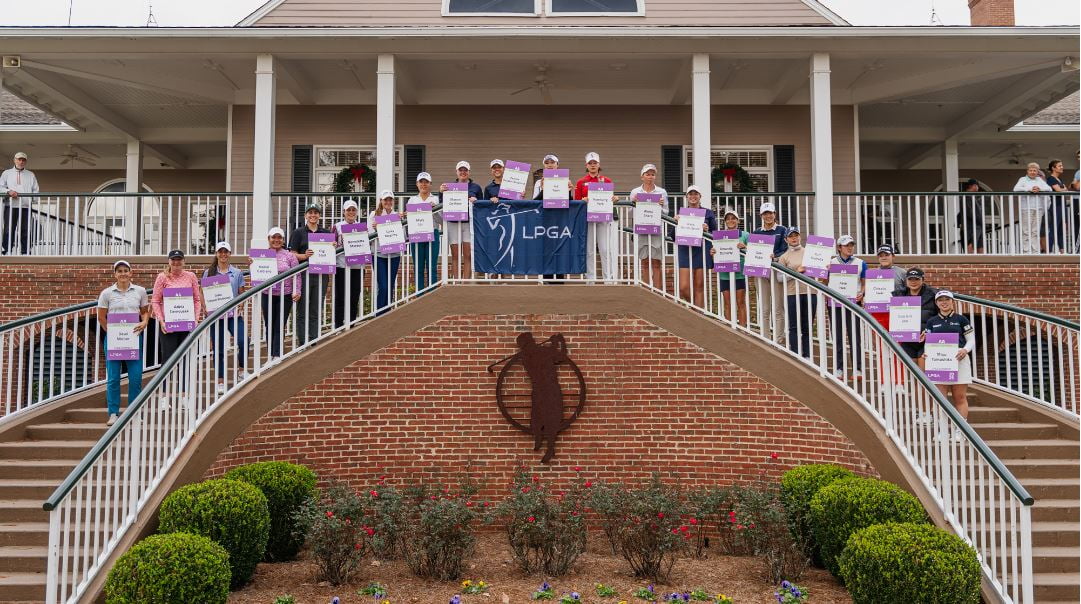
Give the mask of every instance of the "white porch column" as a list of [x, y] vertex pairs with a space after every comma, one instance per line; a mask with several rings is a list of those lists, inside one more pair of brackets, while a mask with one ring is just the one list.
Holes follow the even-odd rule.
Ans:
[[[141, 193], [143, 184], [143, 145], [141, 141], [134, 139], [128, 139], [126, 148], [125, 193]], [[128, 227], [124, 232], [131, 238], [133, 254], [145, 253], [142, 249], [143, 203], [139, 197], [133, 197], [127, 202], [124, 214], [125, 223]]]
[[835, 228], [833, 188], [832, 133], [830, 75], [830, 58], [828, 53], [816, 53], [811, 56], [810, 69], [811, 150], [812, 170], [812, 184], [815, 196], [813, 232], [818, 235], [833, 237]]
[[[956, 138], [951, 137], [944, 141], [942, 149], [942, 179], [944, 191], [953, 192], [959, 191], [959, 161], [958, 142]], [[945, 253], [961, 253], [960, 245], [957, 241], [957, 215], [960, 208], [961, 199], [957, 196], [947, 196], [945, 206], [944, 227], [945, 231], [943, 244]]]
[[710, 86], [710, 54], [694, 54], [692, 62], [692, 152], [693, 156], [692, 175], [692, 183], [704, 188], [708, 202], [707, 207], [712, 206], [711, 175]]
[[257, 56], [255, 96], [254, 158], [252, 190], [253, 194], [252, 238], [250, 248], [266, 248], [266, 232], [271, 228], [273, 219], [271, 194], [274, 181], [274, 157], [276, 106], [276, 80], [274, 70], [274, 57], [270, 54], [262, 54]]
[[376, 175], [376, 191], [397, 190], [394, 174], [395, 142], [395, 105], [396, 101], [395, 74], [395, 56], [391, 54], [382, 54], [378, 56], [377, 73]]

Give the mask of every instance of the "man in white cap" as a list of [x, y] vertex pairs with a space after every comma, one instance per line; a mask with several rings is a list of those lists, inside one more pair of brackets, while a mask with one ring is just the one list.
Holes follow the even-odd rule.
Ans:
[[[765, 336], [771, 338], [779, 344], [784, 331], [780, 323], [786, 311], [784, 294], [780, 290], [779, 276], [777, 272], [773, 272], [772, 277], [756, 279], [760, 307], [764, 315], [762, 328]], [[764, 202], [760, 207], [761, 226], [751, 233], [758, 235], [768, 235], [774, 237], [774, 246], [773, 259], [780, 258], [788, 248], [785, 239], [787, 232], [786, 227], [777, 222], [776, 208], [772, 202]]]
[[[602, 277], [606, 282], [613, 281], [616, 262], [615, 253], [618, 242], [616, 223], [612, 222], [587, 223], [587, 255], [586, 260], [587, 278], [591, 280], [596, 279], [596, 253], [599, 248], [601, 258]], [[611, 179], [600, 174], [599, 154], [595, 152], [588, 152], [585, 157], [587, 174], [577, 181], [574, 190], [574, 200], [588, 200], [588, 183], [612, 183]], [[614, 194], [611, 200], [616, 201]]]
[[4, 195], [4, 206], [0, 219], [4, 224], [3, 238], [0, 242], [0, 247], [5, 254], [14, 254], [17, 246], [19, 253], [28, 255], [32, 222], [30, 215], [31, 202], [30, 198], [20, 198], [20, 194], [35, 194], [39, 192], [39, 186], [35, 174], [26, 168], [28, 157], [26, 153], [19, 151], [14, 156], [14, 167], [0, 173], [0, 190]]
[[[472, 230], [469, 221], [448, 223], [445, 229], [450, 251], [449, 264], [449, 271], [452, 276], [458, 276], [468, 279], [472, 277], [471, 245], [472, 241]], [[467, 183], [469, 203], [484, 198], [484, 191], [481, 186], [471, 179], [471, 167], [468, 161], [458, 161], [456, 168], [456, 183]], [[441, 184], [440, 193], [445, 192], [446, 186]], [[459, 262], [459, 251], [461, 255]]]
[[[663, 256], [663, 249], [664, 239], [663, 235], [638, 235], [637, 255], [641, 263], [641, 272], [643, 280], [651, 282], [652, 286], [659, 290], [663, 288], [663, 281], [661, 269], [661, 260]], [[630, 191], [630, 201], [637, 202], [639, 193], [659, 194], [664, 215], [670, 214], [668, 194], [664, 188], [656, 186], [657, 168], [654, 164], [648, 163], [642, 166], [640, 173], [642, 184]]]

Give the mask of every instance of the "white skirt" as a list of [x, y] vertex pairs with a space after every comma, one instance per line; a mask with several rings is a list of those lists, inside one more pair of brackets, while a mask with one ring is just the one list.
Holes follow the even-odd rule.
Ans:
[[972, 354], [970, 354], [958, 362], [958, 378], [954, 381], [933, 381], [937, 384], [948, 385], [965, 385], [973, 383], [972, 368]]

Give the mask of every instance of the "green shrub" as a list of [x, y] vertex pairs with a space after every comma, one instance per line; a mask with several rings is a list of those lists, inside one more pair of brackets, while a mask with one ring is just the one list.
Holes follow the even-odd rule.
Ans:
[[303, 536], [295, 530], [295, 517], [297, 512], [308, 499], [315, 497], [317, 477], [313, 471], [304, 466], [283, 462], [272, 461], [255, 463], [235, 468], [224, 475], [225, 479], [239, 480], [258, 487], [266, 497], [270, 514], [270, 532], [264, 560], [271, 562], [292, 560], [303, 545]]
[[663, 483], [658, 475], [654, 474], [651, 480], [637, 489], [627, 490], [617, 487], [609, 492], [611, 508], [608, 512], [612, 523], [612, 536], [618, 551], [630, 565], [635, 576], [657, 582], [664, 582], [669, 579], [675, 560], [693, 545], [689, 524], [684, 524], [683, 519], [687, 509], [682, 492], [679, 488]]
[[584, 481], [579, 479], [573, 483], [569, 491], [552, 492], [548, 485], [531, 476], [525, 469], [516, 471], [510, 494], [497, 508], [497, 513], [507, 519], [507, 533], [513, 556], [523, 573], [543, 572], [547, 576], [561, 576], [566, 574], [577, 559], [585, 551], [586, 538]]
[[142, 540], [119, 558], [108, 574], [104, 589], [106, 604], [168, 604], [195, 602], [210, 604], [223, 604], [228, 600], [230, 580], [229, 556], [225, 549], [207, 537], [185, 533], [173, 533], [165, 535], [154, 535]]
[[976, 552], [959, 537], [928, 524], [902, 524], [888, 523], [875, 525], [855, 532], [848, 540], [838, 562], [841, 575], [856, 604], [916, 601], [928, 604], [977, 604], [980, 600], [981, 572]]
[[208, 481], [183, 487], [167, 496], [159, 510], [160, 533], [184, 532], [206, 536], [221, 545], [228, 552], [232, 576], [231, 586], [237, 587], [247, 583], [265, 552], [269, 532], [270, 520], [267, 499], [258, 488], [245, 482], [221, 479]]
[[467, 558], [472, 554], [476, 541], [473, 524], [488, 518], [487, 503], [478, 504], [470, 498], [476, 493], [476, 485], [471, 481], [463, 481], [458, 492], [452, 493], [449, 488], [441, 491], [434, 491], [424, 486], [409, 490], [414, 494], [406, 508], [408, 516], [411, 520], [401, 542], [403, 555], [412, 572], [422, 578], [445, 580], [457, 580], [462, 576]]
[[809, 521], [809, 508], [811, 499], [821, 488], [838, 480], [856, 476], [852, 472], [839, 466], [827, 464], [812, 464], [794, 467], [783, 474], [781, 478], [781, 496], [788, 518], [789, 526], [796, 538], [805, 544], [816, 563], [821, 563], [817, 545], [814, 541]]
[[311, 556], [317, 566], [319, 580], [339, 585], [348, 581], [358, 569], [364, 557], [369, 553], [371, 539], [375, 530], [364, 524], [363, 517], [364, 501], [345, 483], [334, 482], [330, 485], [316, 498], [309, 499], [296, 514], [297, 529], [305, 531]]
[[824, 567], [839, 578], [837, 560], [851, 534], [869, 526], [890, 522], [926, 523], [927, 519], [923, 509], [915, 497], [889, 482], [866, 478], [847, 478], [832, 483], [820, 489], [812, 498], [810, 504], [810, 523], [814, 539], [818, 543]]

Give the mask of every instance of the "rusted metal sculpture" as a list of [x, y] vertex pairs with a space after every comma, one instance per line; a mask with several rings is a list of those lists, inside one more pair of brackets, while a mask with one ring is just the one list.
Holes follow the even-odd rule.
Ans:
[[[539, 450], [544, 442], [548, 444], [541, 462], [548, 463], [555, 454], [555, 443], [558, 433], [568, 427], [578, 416], [584, 407], [586, 396], [586, 385], [583, 375], [575, 363], [568, 357], [566, 339], [559, 333], [538, 344], [531, 332], [525, 332], [518, 335], [516, 341], [519, 351], [488, 366], [487, 371], [491, 374], [496, 366], [504, 364], [496, 383], [496, 398], [501, 413], [511, 424], [534, 437], [535, 450]], [[510, 382], [515, 380], [514, 372], [516, 367], [524, 371], [530, 382], [530, 390], [528, 394], [508, 390]], [[576, 378], [577, 391], [563, 392], [559, 379], [559, 366], [567, 366]], [[515, 417], [513, 412], [528, 407], [511, 400], [526, 396], [530, 398], [528, 419]]]

